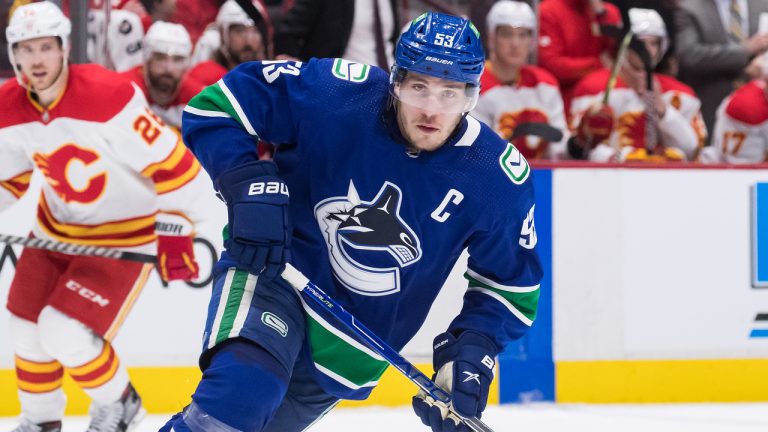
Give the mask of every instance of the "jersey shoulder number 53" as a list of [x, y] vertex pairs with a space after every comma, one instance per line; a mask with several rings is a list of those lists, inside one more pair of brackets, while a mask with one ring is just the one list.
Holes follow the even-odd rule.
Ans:
[[278, 61], [262, 61], [263, 68], [262, 71], [265, 79], [270, 85], [283, 74], [287, 74], [296, 76], [300, 76], [302, 63], [301, 61], [289, 61], [282, 60]]

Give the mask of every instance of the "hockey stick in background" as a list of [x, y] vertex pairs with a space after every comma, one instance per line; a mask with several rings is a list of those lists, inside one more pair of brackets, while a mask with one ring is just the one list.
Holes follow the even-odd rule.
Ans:
[[540, 122], [528, 122], [517, 125], [514, 129], [513, 135], [509, 139], [510, 141], [523, 136], [534, 136], [539, 137], [546, 141], [553, 142], [559, 142], [563, 137], [563, 133], [561, 130], [546, 123]]
[[147, 263], [157, 263], [157, 257], [153, 255], [124, 251], [112, 248], [67, 243], [44, 239], [0, 234], [0, 243], [5, 243], [11, 245], [19, 245], [25, 247], [46, 250], [75, 255], [98, 257]]
[[235, 0], [236, 2], [243, 10], [249, 18], [254, 21], [256, 27], [261, 34], [263, 43], [268, 56], [267, 58], [272, 58], [273, 54], [272, 40], [265, 17], [262, 15], [254, 4], [252, 0]]
[[631, 31], [627, 31], [622, 40], [615, 60], [611, 72], [602, 100], [602, 105], [607, 105], [608, 103], [610, 94], [614, 87], [615, 87], [619, 71], [626, 57], [630, 43], [633, 37], [633, 33]]
[[493, 430], [476, 417], [464, 417], [457, 414], [450, 407], [451, 398], [449, 394], [438, 386], [411, 363], [361, 323], [350, 313], [313, 283], [298, 270], [290, 264], [286, 264], [282, 277], [298, 291], [305, 298], [318, 305], [344, 324], [347, 328], [363, 339], [370, 348], [380, 355], [404, 375], [441, 404], [448, 408], [452, 413], [458, 417], [474, 432], [493, 432]]

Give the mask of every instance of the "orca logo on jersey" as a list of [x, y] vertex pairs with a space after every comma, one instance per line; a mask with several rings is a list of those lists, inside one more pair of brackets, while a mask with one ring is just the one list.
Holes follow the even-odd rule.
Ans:
[[348, 195], [344, 197], [331, 197], [317, 204], [315, 208], [315, 217], [326, 239], [333, 271], [336, 278], [349, 289], [357, 293], [370, 296], [379, 296], [392, 294], [400, 291], [400, 269], [416, 262], [422, 257], [422, 251], [419, 239], [399, 215], [402, 199], [402, 192], [398, 186], [386, 181], [372, 201], [362, 201], [359, 197], [353, 182], [350, 181]]

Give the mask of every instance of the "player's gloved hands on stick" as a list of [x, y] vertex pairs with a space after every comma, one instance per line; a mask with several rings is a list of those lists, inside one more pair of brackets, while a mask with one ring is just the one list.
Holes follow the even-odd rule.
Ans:
[[264, 160], [251, 162], [231, 169], [221, 174], [214, 184], [228, 206], [228, 237], [223, 244], [230, 256], [238, 265], [253, 274], [259, 274], [268, 278], [274, 278], [279, 275], [290, 258], [291, 226], [288, 213], [289, 195], [286, 184], [277, 175], [277, 167], [272, 161]]
[[577, 137], [581, 144], [588, 150], [592, 148], [596, 145], [609, 139], [614, 127], [614, 113], [611, 107], [607, 105], [594, 105], [587, 110], [584, 114], [577, 130]]
[[[480, 417], [486, 406], [490, 385], [494, 376], [495, 357], [497, 353], [496, 345], [488, 337], [473, 331], [464, 331], [457, 337], [450, 333], [442, 333], [435, 338], [434, 343], [433, 366], [437, 372], [434, 378], [436, 384], [452, 395], [451, 405], [458, 414], [465, 417]], [[463, 422], [422, 390], [412, 400], [413, 409], [425, 425], [430, 426], [433, 432], [462, 432], [470, 430]]]
[[156, 220], [158, 268], [163, 281], [183, 280], [187, 281], [196, 279], [199, 274], [199, 266], [195, 259], [193, 244], [193, 225], [188, 219], [180, 215], [167, 213], [159, 213]]

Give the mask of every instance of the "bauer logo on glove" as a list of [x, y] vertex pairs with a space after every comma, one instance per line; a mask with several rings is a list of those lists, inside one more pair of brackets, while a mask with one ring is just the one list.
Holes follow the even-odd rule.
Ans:
[[486, 406], [490, 385], [494, 377], [495, 357], [497, 353], [497, 346], [487, 337], [475, 331], [464, 331], [457, 337], [450, 333], [442, 333], [435, 338], [433, 349], [433, 365], [436, 372], [434, 379], [437, 385], [451, 394], [451, 403], [449, 407], [437, 401], [422, 390], [412, 400], [413, 409], [425, 425], [429, 426], [433, 432], [453, 432], [470, 431], [457, 415], [465, 417], [480, 417]]
[[253, 274], [272, 279], [281, 273], [285, 263], [290, 261], [291, 226], [288, 213], [289, 195], [287, 186], [278, 176], [277, 167], [274, 162], [265, 160], [251, 162], [231, 169], [222, 173], [216, 181], [216, 186], [228, 207], [228, 225], [224, 245], [230, 257], [242, 268]]

